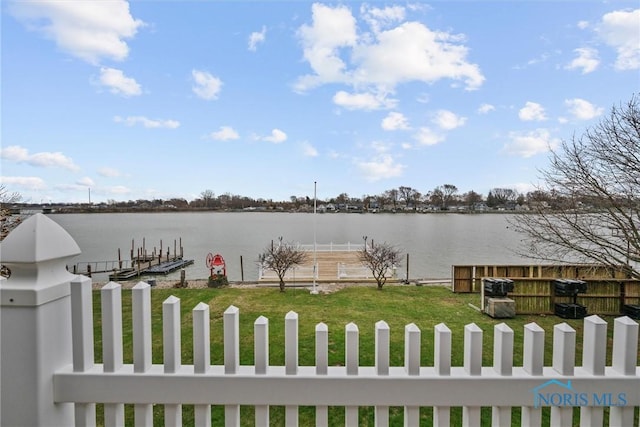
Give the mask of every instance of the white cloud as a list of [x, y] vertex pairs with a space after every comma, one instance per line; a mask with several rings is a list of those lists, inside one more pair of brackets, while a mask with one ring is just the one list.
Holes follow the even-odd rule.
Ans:
[[580, 29], [585, 29], [589, 27], [590, 25], [591, 24], [587, 21], [582, 20], [577, 23], [577, 27]]
[[122, 61], [129, 55], [129, 48], [125, 40], [132, 38], [136, 35], [138, 29], [144, 25], [143, 21], [133, 18], [129, 9], [129, 3], [124, 0], [113, 0], [109, 1], [13, 1], [10, 5], [10, 12], [29, 29], [42, 33], [47, 38], [53, 40], [61, 50], [92, 64], [99, 64], [102, 59]]
[[526, 102], [525, 106], [519, 110], [519, 118], [524, 121], [543, 121], [547, 119], [546, 117], [544, 108], [540, 104], [533, 102]]
[[256, 51], [257, 49], [257, 45], [262, 43], [265, 41], [266, 35], [266, 28], [267, 27], [263, 26], [261, 31], [259, 32], [252, 32], [249, 37], [248, 44], [248, 49], [251, 51]]
[[406, 130], [410, 129], [407, 118], [402, 114], [398, 112], [391, 112], [382, 120], [381, 125], [382, 129], [389, 131], [398, 130]]
[[350, 94], [344, 91], [338, 91], [333, 98], [333, 102], [337, 105], [350, 110], [364, 110], [369, 111], [384, 108], [391, 108], [396, 105], [396, 100], [390, 99], [385, 99], [381, 96], [370, 93], [362, 93]]
[[102, 187], [100, 190], [101, 193], [118, 195], [127, 194], [131, 193], [131, 190], [127, 187], [119, 185], [119, 186]]
[[342, 83], [358, 88], [367, 88], [375, 93], [393, 92], [396, 85], [412, 81], [431, 83], [444, 79], [463, 81], [468, 90], [476, 89], [482, 85], [484, 78], [477, 65], [467, 62], [468, 49], [462, 43], [464, 37], [446, 32], [432, 30], [418, 22], [404, 22], [393, 28], [381, 31], [381, 26], [388, 26], [404, 18], [399, 9], [391, 8], [380, 9], [364, 7], [363, 12], [374, 32], [359, 35], [355, 17], [346, 6], [331, 7], [317, 3], [312, 6], [312, 25], [301, 25], [298, 31], [305, 59], [314, 73], [301, 76], [295, 84], [295, 90], [305, 91], [326, 83]]
[[0, 176], [0, 183], [9, 186], [23, 189], [28, 190], [42, 190], [47, 187], [45, 182], [42, 178], [38, 177], [32, 177]]
[[384, 9], [372, 7], [366, 4], [365, 4], [360, 7], [360, 12], [362, 16], [374, 33], [378, 33], [381, 29], [390, 27], [392, 25], [405, 19], [405, 9], [400, 6], [386, 6]]
[[486, 114], [490, 112], [495, 110], [495, 108], [493, 105], [485, 103], [481, 104], [477, 111], [480, 114]]
[[213, 132], [209, 135], [211, 139], [216, 140], [222, 141], [233, 140], [239, 139], [239, 135], [232, 127], [228, 126], [221, 126], [219, 131]]
[[414, 136], [414, 139], [416, 139], [420, 145], [425, 145], [429, 146], [431, 145], [435, 145], [445, 140], [444, 136], [436, 133], [429, 128], [425, 127], [421, 127], [418, 131]]
[[466, 122], [466, 118], [458, 116], [454, 113], [450, 111], [446, 110], [440, 110], [436, 112], [435, 116], [432, 121], [443, 130], [452, 130], [459, 127], [463, 126]]
[[301, 144], [303, 155], [306, 157], [316, 157], [318, 156], [318, 152], [316, 148], [311, 144], [306, 141]]
[[601, 115], [605, 109], [597, 107], [589, 102], [583, 99], [577, 98], [565, 100], [565, 104], [568, 108], [570, 113], [577, 119], [582, 120], [590, 120]]
[[30, 154], [27, 149], [19, 146], [8, 146], [8, 147], [0, 149], [0, 158], [19, 163], [25, 163], [37, 167], [58, 167], [72, 171], [78, 171], [80, 168], [74, 163], [72, 159], [59, 152], [41, 152]]
[[118, 170], [114, 168], [104, 167], [103, 167], [98, 170], [98, 174], [102, 176], [107, 177], [113, 178], [122, 176], [123, 174]]
[[192, 76], [195, 84], [192, 87], [193, 92], [199, 97], [206, 100], [213, 100], [217, 99], [223, 83], [220, 79], [205, 71], [195, 70], [192, 70]]
[[146, 117], [142, 116], [129, 116], [125, 118], [118, 116], [114, 117], [114, 121], [118, 123], [123, 123], [128, 126], [134, 126], [139, 124], [146, 128], [160, 128], [175, 129], [180, 126], [180, 122], [175, 120], [170, 120], [150, 119]]
[[114, 94], [124, 96], [124, 97], [137, 96], [142, 93], [141, 86], [137, 83], [135, 79], [125, 76], [123, 71], [114, 68], [102, 67], [100, 70], [100, 76], [98, 82], [100, 85], [108, 87], [110, 92]]
[[369, 161], [365, 161], [357, 162], [356, 164], [366, 180], [370, 182], [378, 181], [382, 179], [386, 179], [401, 176], [406, 166], [396, 162], [394, 158], [389, 154], [382, 154]]
[[640, 9], [636, 9], [632, 11], [616, 11], [605, 14], [597, 28], [597, 32], [604, 42], [611, 47], [615, 49], [618, 55], [615, 64], [616, 69], [621, 70], [633, 70], [640, 69], [640, 32], [637, 25], [640, 21]]
[[76, 182], [77, 185], [83, 186], [90, 187], [95, 185], [95, 182], [89, 177], [83, 177]]
[[598, 58], [598, 53], [596, 49], [586, 47], [584, 48], [580, 48], [574, 49], [575, 54], [576, 52], [577, 57], [572, 60], [569, 64], [565, 66], [565, 69], [573, 70], [574, 69], [581, 69], [583, 74], [587, 74], [596, 70], [600, 62]]
[[556, 138], [552, 138], [548, 130], [544, 129], [538, 129], [530, 132], [511, 132], [509, 135], [511, 142], [505, 144], [504, 150], [509, 154], [525, 158], [529, 158], [538, 154], [544, 153], [559, 146], [560, 141]]
[[286, 133], [278, 129], [273, 129], [271, 135], [262, 138], [262, 140], [269, 142], [271, 142], [277, 144], [286, 141], [287, 137]]

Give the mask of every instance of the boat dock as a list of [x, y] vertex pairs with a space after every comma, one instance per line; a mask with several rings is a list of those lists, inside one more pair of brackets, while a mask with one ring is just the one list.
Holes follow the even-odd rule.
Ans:
[[82, 274], [91, 277], [92, 274], [101, 273], [109, 273], [109, 280], [126, 280], [145, 275], [150, 275], [167, 274], [193, 264], [195, 260], [185, 260], [183, 257], [183, 249], [181, 239], [178, 246], [178, 241], [174, 241], [173, 250], [172, 254], [170, 247], [164, 248], [161, 239], [159, 248], [153, 247], [152, 251], [147, 251], [146, 244], [146, 239], [143, 239], [142, 246], [136, 249], [133, 239], [130, 254], [130, 260], [123, 260], [121, 256], [121, 252], [118, 248], [118, 260], [110, 261], [79, 262], [73, 266], [72, 271], [75, 274]]

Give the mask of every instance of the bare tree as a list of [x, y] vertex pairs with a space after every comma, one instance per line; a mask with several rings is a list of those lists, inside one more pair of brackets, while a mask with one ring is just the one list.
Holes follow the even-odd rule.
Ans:
[[200, 195], [202, 200], [203, 200], [204, 206], [208, 208], [213, 206], [213, 202], [215, 197], [214, 191], [208, 189], [203, 191], [202, 191]]
[[550, 164], [542, 173], [544, 184], [536, 190], [541, 194], [552, 194], [555, 201], [562, 201], [550, 206], [543, 203], [533, 205], [534, 214], [517, 215], [510, 220], [515, 229], [528, 235], [529, 247], [525, 250], [528, 256], [549, 261], [561, 262], [567, 260], [602, 264], [614, 268], [622, 268], [629, 277], [640, 278], [640, 218], [640, 98], [635, 94], [627, 104], [612, 108], [611, 112], [595, 126], [586, 130], [582, 135], [563, 142], [559, 150], [552, 153]]
[[279, 279], [279, 287], [281, 292], [285, 292], [285, 276], [288, 270], [298, 265], [302, 264], [307, 260], [308, 256], [307, 252], [290, 243], [283, 242], [281, 236], [277, 244], [271, 243], [271, 245], [264, 249], [263, 253], [259, 257], [259, 261], [264, 268], [274, 271], [277, 275]]
[[400, 258], [400, 251], [393, 246], [385, 242], [381, 244], [373, 244], [369, 246], [365, 245], [362, 250], [359, 251], [358, 256], [360, 262], [371, 271], [377, 283], [378, 290], [381, 290], [386, 282], [389, 271], [398, 265]]

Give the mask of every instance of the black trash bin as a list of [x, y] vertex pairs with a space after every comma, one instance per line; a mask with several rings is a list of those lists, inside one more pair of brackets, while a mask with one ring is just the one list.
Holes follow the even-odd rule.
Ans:
[[514, 287], [513, 281], [509, 279], [499, 278], [484, 278], [484, 295], [494, 297], [503, 297], [507, 296], [508, 292], [512, 292]]
[[566, 279], [555, 279], [553, 282], [555, 294], [561, 296], [573, 296], [578, 294], [587, 292], [587, 286], [586, 282], [580, 280]]

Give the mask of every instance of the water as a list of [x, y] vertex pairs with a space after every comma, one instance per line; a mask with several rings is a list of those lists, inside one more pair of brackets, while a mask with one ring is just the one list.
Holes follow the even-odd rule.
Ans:
[[[404, 278], [406, 273], [406, 254], [409, 254], [409, 278], [450, 278], [452, 265], [491, 264], [496, 265], [530, 263], [516, 253], [523, 237], [508, 227], [507, 214], [332, 214], [241, 212], [237, 213], [219, 212], [200, 212], [193, 213], [69, 214], [56, 214], [48, 216], [68, 231], [83, 252], [69, 263], [117, 260], [119, 248], [123, 259], [129, 259], [132, 238], [136, 248], [141, 247], [144, 237], [148, 253], [162, 241], [164, 252], [168, 246], [173, 254], [174, 241], [181, 239], [185, 258], [196, 262], [185, 270], [187, 279], [207, 278], [209, 274], [205, 261], [207, 253], [219, 253], [225, 258], [229, 280], [236, 281], [241, 279], [241, 256], [245, 281], [257, 280], [257, 256], [272, 242], [282, 236], [284, 241], [312, 245], [315, 231], [317, 244], [346, 243], [362, 244], [366, 235], [368, 242], [387, 242], [398, 247], [403, 255], [403, 263], [399, 270], [400, 277]], [[94, 275], [95, 281], [106, 280], [106, 275]], [[179, 271], [167, 276], [171, 279], [179, 278]]]

